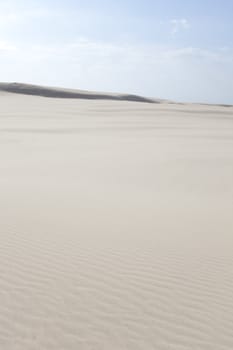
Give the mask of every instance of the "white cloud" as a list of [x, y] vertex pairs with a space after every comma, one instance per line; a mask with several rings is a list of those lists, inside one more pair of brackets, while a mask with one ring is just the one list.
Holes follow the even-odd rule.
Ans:
[[3, 52], [13, 51], [17, 50], [16, 46], [15, 46], [12, 44], [5, 41], [0, 41], [0, 50], [1, 54]]
[[184, 19], [173, 19], [170, 21], [171, 27], [172, 25], [171, 33], [174, 35], [180, 31], [182, 30], [186, 30], [191, 27], [190, 26], [190, 25], [188, 20], [183, 18]]
[[178, 48], [176, 49], [166, 50], [164, 52], [165, 57], [172, 58], [176, 58], [191, 59], [194, 61], [198, 62], [205, 61], [211, 63], [232, 63], [233, 65], [233, 50], [224, 48], [225, 49], [219, 48], [221, 49], [210, 50], [194, 47], [186, 47], [182, 48]]
[[17, 11], [9, 9], [7, 10], [2, 10], [0, 13], [0, 27], [4, 27], [9, 26], [16, 25], [27, 20], [35, 19], [39, 18], [46, 18], [58, 15], [56, 12], [52, 12], [45, 9], [37, 8], [30, 10], [19, 10]]

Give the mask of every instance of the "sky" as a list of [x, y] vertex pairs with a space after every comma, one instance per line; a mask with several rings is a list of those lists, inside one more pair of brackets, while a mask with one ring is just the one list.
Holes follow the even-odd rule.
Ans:
[[91, 90], [141, 94], [145, 96], [161, 98], [184, 102], [200, 102], [233, 104], [233, 0], [88, 0], [0, 0], [0, 81], [29, 83]]

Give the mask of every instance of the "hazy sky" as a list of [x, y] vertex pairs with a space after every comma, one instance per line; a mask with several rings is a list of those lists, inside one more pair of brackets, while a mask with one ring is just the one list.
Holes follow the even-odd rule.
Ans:
[[94, 90], [127, 92], [182, 101], [196, 101], [233, 104], [233, 0], [81, 0], [0, 0], [0, 81], [16, 81]]

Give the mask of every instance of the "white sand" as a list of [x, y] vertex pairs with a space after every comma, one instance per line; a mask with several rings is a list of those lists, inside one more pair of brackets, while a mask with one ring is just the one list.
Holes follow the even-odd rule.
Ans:
[[0, 92], [0, 331], [0, 349], [7, 350], [65, 350], [127, 350], [233, 350], [233, 108], [216, 106], [156, 104], [116, 101], [94, 101], [27, 96]]

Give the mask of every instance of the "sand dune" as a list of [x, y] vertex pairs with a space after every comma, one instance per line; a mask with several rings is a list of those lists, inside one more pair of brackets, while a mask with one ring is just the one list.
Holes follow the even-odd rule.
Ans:
[[233, 346], [233, 201], [233, 109], [218, 106], [138, 103], [125, 101], [84, 100], [44, 98], [4, 92], [0, 96], [0, 292], [0, 349], [9, 350], [45, 349], [158, 350], [232, 350]]
[[3, 91], [20, 94], [29, 95], [41, 96], [53, 98], [66, 98], [77, 99], [100, 100], [106, 100], [129, 101], [150, 103], [159, 103], [159, 100], [154, 100], [140, 96], [131, 94], [118, 94], [102, 93], [87, 91], [56, 88], [54, 87], [46, 87], [35, 85], [26, 84], [18, 83], [0, 83], [0, 91]]

